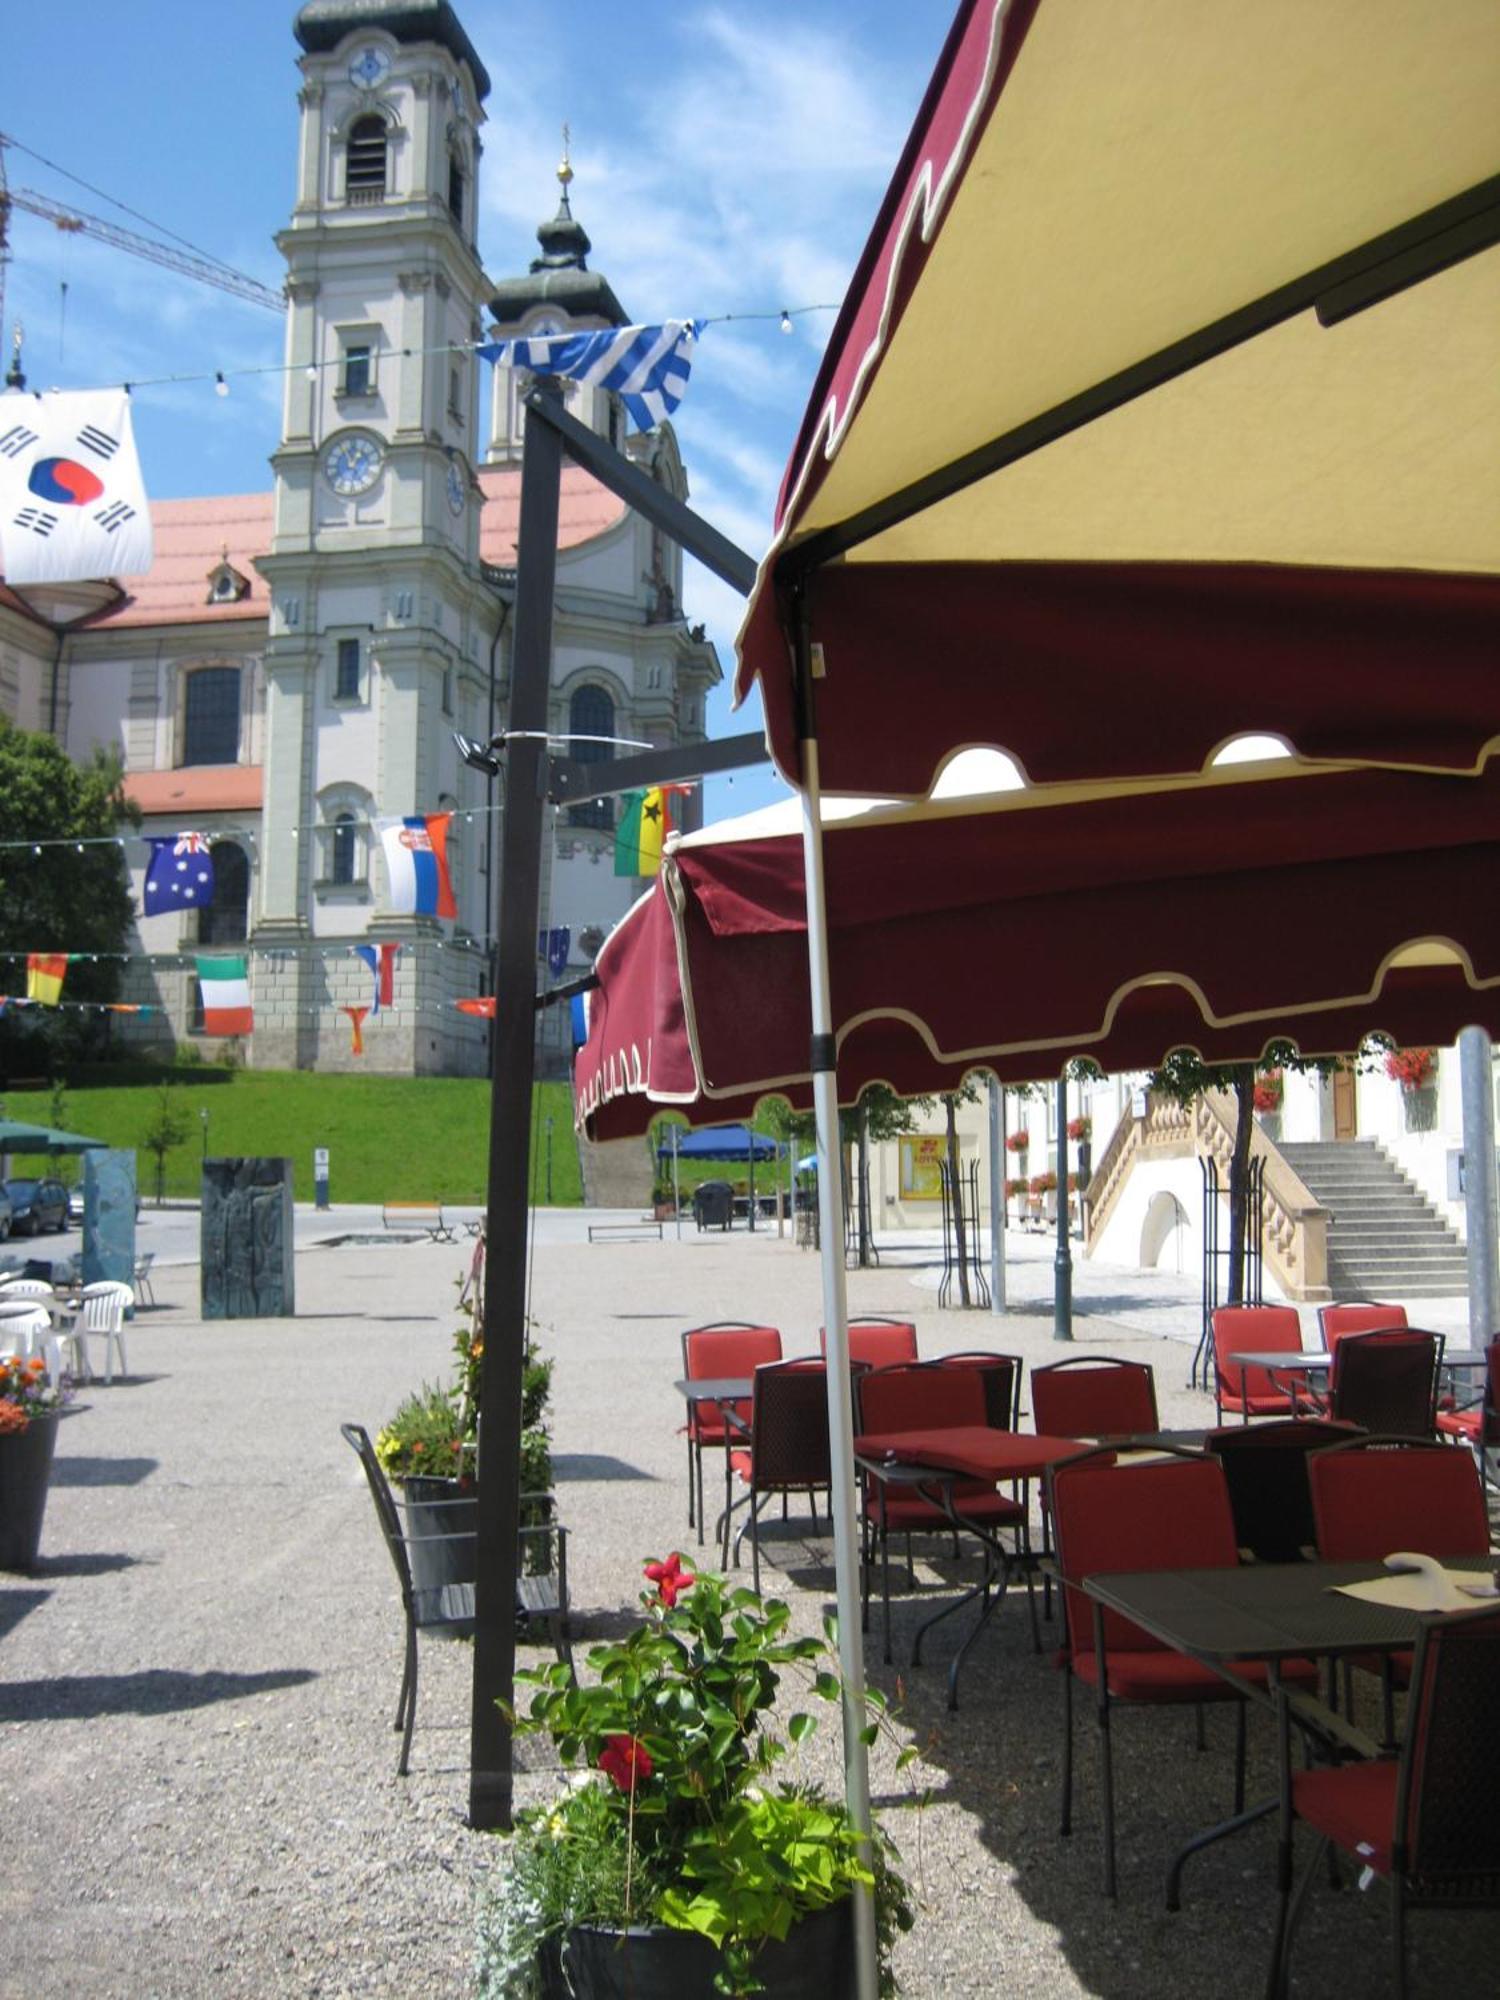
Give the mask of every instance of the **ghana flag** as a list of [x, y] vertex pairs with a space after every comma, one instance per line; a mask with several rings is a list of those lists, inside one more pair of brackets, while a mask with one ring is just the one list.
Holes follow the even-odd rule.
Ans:
[[623, 795], [621, 820], [615, 836], [614, 870], [615, 876], [634, 877], [653, 875], [659, 871], [664, 837], [670, 829], [666, 794], [662, 788], [654, 787], [645, 791], [631, 791]]

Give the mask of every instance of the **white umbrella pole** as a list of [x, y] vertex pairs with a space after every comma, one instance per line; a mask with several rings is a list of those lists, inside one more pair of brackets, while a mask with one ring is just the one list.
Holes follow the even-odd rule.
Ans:
[[[817, 744], [810, 736], [802, 741], [802, 814], [810, 975], [824, 1322], [839, 1659], [842, 1683], [846, 1802], [853, 1825], [864, 1834], [870, 1830], [868, 1758], [861, 1732], [867, 1727], [861, 1622], [860, 1575], [844, 1253], [844, 1223], [836, 1074], [832, 1041], [832, 1016]], [[876, 2000], [878, 1981], [873, 1902], [868, 1892], [859, 1892], [855, 1907], [856, 1985], [858, 2000]]]

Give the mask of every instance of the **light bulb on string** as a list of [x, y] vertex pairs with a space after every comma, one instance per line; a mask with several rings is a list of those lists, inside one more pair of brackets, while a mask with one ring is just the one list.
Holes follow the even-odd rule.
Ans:
[[780, 313], [779, 329], [782, 334], [788, 335], [793, 332], [793, 323], [789, 312], [784, 308]]
[[222, 371], [215, 371], [215, 394], [221, 398], [227, 398], [230, 392], [228, 384]]

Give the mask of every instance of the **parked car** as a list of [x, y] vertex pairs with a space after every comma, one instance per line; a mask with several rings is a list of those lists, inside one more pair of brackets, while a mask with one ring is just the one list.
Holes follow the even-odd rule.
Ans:
[[65, 1231], [68, 1223], [68, 1190], [62, 1182], [54, 1179], [11, 1179], [3, 1184], [11, 1206], [11, 1228], [14, 1233], [36, 1235], [46, 1230]]
[[0, 1184], [0, 1241], [6, 1240], [11, 1233], [12, 1221], [12, 1209], [10, 1199], [4, 1187]]
[[[84, 1221], [85, 1209], [84, 1191], [80, 1185], [69, 1189], [68, 1208], [68, 1222], [71, 1227], [81, 1227]], [[139, 1212], [139, 1203], [136, 1210]]]

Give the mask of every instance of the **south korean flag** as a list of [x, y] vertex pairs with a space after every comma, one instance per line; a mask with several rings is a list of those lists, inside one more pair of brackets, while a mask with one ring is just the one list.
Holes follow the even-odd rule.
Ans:
[[0, 395], [0, 557], [6, 582], [11, 586], [138, 575], [150, 569], [153, 555], [150, 516], [132, 435], [129, 399], [123, 390]]

